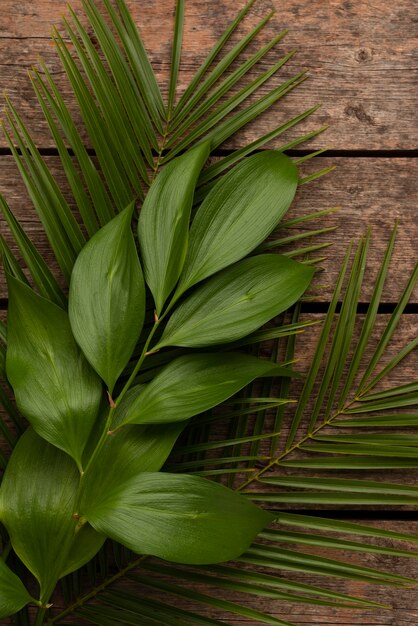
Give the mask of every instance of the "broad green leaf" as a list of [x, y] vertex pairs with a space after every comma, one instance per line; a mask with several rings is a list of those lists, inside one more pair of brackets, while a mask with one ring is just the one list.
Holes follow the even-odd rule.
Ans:
[[242, 496], [219, 484], [194, 476], [153, 473], [143, 473], [122, 484], [110, 494], [103, 493], [101, 503], [96, 502], [90, 507], [87, 501], [80, 512], [85, 520], [89, 521], [96, 530], [102, 532], [138, 553], [151, 554], [170, 561], [199, 564], [220, 562], [235, 558], [244, 552], [261, 529], [274, 519], [273, 515], [256, 507]]
[[148, 193], [141, 210], [138, 226], [138, 231], [146, 281], [153, 295], [158, 315], [168, 297], [179, 278], [187, 252], [189, 224], [195, 186], [202, 167], [209, 155], [209, 144], [202, 144], [168, 164], [155, 180]]
[[20, 579], [6, 564], [3, 559], [0, 558], [0, 618], [4, 618], [16, 613], [30, 602], [33, 601]]
[[132, 390], [125, 407], [123, 401], [117, 411], [115, 418], [118, 425], [127, 423], [146, 424], [183, 421], [221, 403], [258, 377], [269, 375], [274, 376], [290, 373], [288, 369], [275, 365], [270, 361], [239, 353], [206, 353], [181, 356], [163, 368], [159, 374], [147, 386], [140, 386], [136, 393]]
[[83, 500], [91, 505], [99, 498], [99, 503], [103, 494], [117, 493], [121, 483], [133, 478], [141, 472], [158, 472], [165, 462], [185, 424], [165, 424], [164, 426], [158, 425], [127, 425], [122, 429], [111, 432], [102, 448], [86, 474], [83, 487]]
[[132, 204], [96, 233], [83, 249], [76, 261], [71, 278], [69, 301], [69, 314], [71, 326], [76, 340], [88, 360], [107, 385], [111, 394], [117, 379], [129, 360], [142, 328], [145, 312], [145, 294], [142, 273], [131, 229], [131, 220], [133, 209]]
[[191, 286], [244, 257], [262, 243], [275, 227], [289, 207], [294, 197], [298, 182], [298, 170], [288, 157], [277, 151], [264, 151], [245, 159], [216, 183], [204, 200], [197, 212], [190, 231], [189, 248], [179, 286], [178, 292], [182, 293]]
[[47, 601], [58, 579], [67, 573], [77, 569], [90, 560], [103, 544], [104, 538], [87, 525], [83, 526], [79, 532], [75, 533], [77, 522], [73, 517], [79, 474], [75, 465], [69, 457], [39, 437], [33, 430], [29, 429], [20, 439], [11, 457], [4, 476], [0, 492], [0, 518], [9, 533], [13, 548], [19, 557], [41, 584], [41, 601]]
[[201, 286], [184, 301], [173, 314], [169, 321], [160, 341], [154, 349], [166, 346], [185, 346], [190, 347], [205, 346], [233, 341], [251, 333], [288, 308], [297, 301], [308, 287], [314, 273], [314, 269], [291, 260], [283, 256], [271, 254], [248, 258], [223, 271]]
[[80, 467], [82, 453], [97, 415], [102, 393], [101, 382], [83, 356], [73, 337], [67, 313], [53, 303], [38, 295], [29, 287], [8, 275], [9, 297], [8, 324], [8, 343], [6, 359], [7, 376], [13, 388], [19, 410], [31, 423], [38, 434], [73, 457]]

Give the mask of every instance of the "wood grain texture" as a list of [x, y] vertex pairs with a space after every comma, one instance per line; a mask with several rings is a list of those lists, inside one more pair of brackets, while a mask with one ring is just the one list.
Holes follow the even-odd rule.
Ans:
[[[331, 146], [336, 149], [416, 149], [418, 130], [416, 118], [418, 95], [416, 88], [418, 61], [416, 15], [411, 0], [400, 0], [396, 3], [341, 0], [293, 0], [283, 3], [278, 0], [259, 0], [232, 41], [248, 30], [271, 9], [276, 11], [274, 17], [249, 48], [253, 52], [284, 28], [289, 28], [289, 33], [281, 46], [262, 62], [262, 67], [267, 67], [277, 55], [296, 48], [300, 51], [281, 75], [285, 77], [304, 68], [310, 68], [312, 78], [228, 144], [229, 148], [246, 142], [287, 118], [319, 102], [324, 103], [322, 108], [306, 126], [330, 124], [330, 129], [325, 137], [319, 137], [311, 144], [317, 146]], [[21, 0], [2, 0], [0, 11], [0, 65], [1, 85], [30, 121], [38, 143], [50, 145], [43, 126], [40, 122], [26, 72], [41, 54], [52, 72], [59, 78], [62, 72], [49, 39], [51, 23], [58, 24], [66, 9], [65, 0]], [[216, 0], [208, 5], [204, 0], [186, 1], [186, 25], [179, 90], [183, 88], [206, 54], [243, 4], [224, 0]], [[169, 68], [171, 34], [173, 25], [174, 0], [144, 1], [127, 0], [133, 15], [139, 25], [159, 78], [165, 89]], [[73, 0], [72, 5], [76, 10], [80, 10], [81, 0]]]
[[[386, 244], [396, 219], [399, 219], [399, 232], [391, 272], [386, 285], [383, 297], [383, 302], [395, 302], [399, 297], [416, 258], [416, 244], [418, 237], [417, 207], [418, 203], [418, 159], [400, 158], [319, 158], [304, 165], [303, 170], [306, 174], [330, 165], [337, 165], [337, 169], [318, 180], [300, 187], [293, 205], [288, 215], [292, 217], [336, 206], [341, 207], [339, 211], [307, 224], [307, 229], [338, 226], [337, 230], [296, 244], [298, 248], [315, 243], [333, 242], [332, 246], [313, 255], [328, 257], [320, 264], [325, 270], [314, 279], [317, 288], [313, 291], [321, 302], [328, 301], [344, 255], [350, 240], [356, 241], [371, 226], [373, 237], [370, 253], [370, 268], [362, 298], [365, 302], [370, 296]], [[35, 211], [28, 198], [12, 158], [5, 156], [0, 158], [0, 193], [4, 194], [28, 234], [36, 243], [40, 250], [53, 265], [52, 256]], [[61, 187], [66, 189], [57, 157], [44, 157], [47, 163], [56, 175]], [[0, 284], [0, 297], [6, 297], [4, 281]], [[411, 300], [418, 303], [418, 291]], [[284, 231], [284, 236], [288, 235], [289, 231]], [[291, 232], [300, 232], [292, 228]]]

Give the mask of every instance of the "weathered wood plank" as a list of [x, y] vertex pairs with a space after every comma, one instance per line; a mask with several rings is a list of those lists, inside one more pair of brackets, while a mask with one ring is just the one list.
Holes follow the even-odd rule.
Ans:
[[[395, 220], [399, 220], [399, 232], [392, 269], [385, 288], [383, 301], [393, 302], [398, 299], [407, 278], [416, 260], [416, 242], [418, 238], [418, 222], [416, 216], [418, 201], [418, 160], [406, 158], [385, 159], [371, 158], [322, 158], [309, 162], [303, 169], [304, 174], [332, 164], [337, 164], [337, 170], [314, 182], [301, 186], [289, 217], [340, 205], [340, 210], [307, 225], [308, 229], [332, 226], [338, 226], [337, 230], [314, 239], [298, 243], [297, 247], [318, 243], [333, 242], [333, 246], [314, 254], [328, 257], [321, 264], [326, 271], [317, 275], [316, 284], [323, 286], [317, 292], [320, 301], [328, 301], [342, 260], [350, 240], [358, 241], [360, 235], [371, 225], [373, 232], [373, 240], [370, 252], [370, 272], [365, 282], [363, 301], [370, 297], [379, 264]], [[46, 240], [11, 157], [0, 157], [0, 188], [26, 230], [52, 265], [52, 257]], [[46, 157], [46, 161], [59, 180], [61, 187], [66, 188], [56, 157]], [[4, 282], [0, 286], [0, 297], [6, 297]], [[413, 297], [417, 302], [418, 293]], [[285, 236], [290, 231], [283, 231]]]
[[[236, 138], [228, 143], [229, 147], [249, 141], [281, 121], [320, 101], [324, 107], [315, 115], [315, 125], [330, 123], [330, 130], [311, 144], [317, 146], [329, 145], [336, 149], [416, 149], [418, 135], [416, 75], [418, 50], [415, 23], [410, 0], [389, 3], [379, 0], [371, 4], [365, 0], [355, 2], [291, 0], [284, 5], [278, 0], [259, 0], [238, 32], [243, 34], [271, 9], [277, 10], [275, 16], [249, 48], [254, 51], [285, 27], [291, 29], [278, 53], [296, 48], [300, 51], [283, 72], [284, 77], [306, 67], [311, 69], [312, 78]], [[42, 54], [52, 72], [58, 75], [61, 71], [55, 54], [49, 42], [51, 23], [58, 23], [66, 8], [64, 0], [15, 1], [3, 0], [0, 10], [0, 71], [1, 83], [18, 107], [29, 119], [38, 143], [48, 146], [50, 141], [41, 122], [25, 71], [37, 61], [37, 55]], [[195, 0], [186, 3], [186, 28], [179, 89], [183, 89], [187, 82], [225, 27], [233, 18], [240, 7], [228, 0], [219, 0], [209, 5], [203, 0]], [[158, 76], [165, 85], [169, 69], [171, 32], [173, 23], [174, 0], [163, 0], [158, 3], [146, 0], [140, 3], [127, 0], [135, 19], [140, 26], [147, 47], [150, 51]], [[80, 10], [81, 0], [74, 0], [71, 5]], [[273, 52], [269, 58], [276, 59], [278, 54]]]

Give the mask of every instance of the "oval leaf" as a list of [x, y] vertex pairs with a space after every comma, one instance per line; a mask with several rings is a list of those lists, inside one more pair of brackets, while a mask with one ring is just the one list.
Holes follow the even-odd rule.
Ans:
[[212, 278], [188, 297], [172, 315], [155, 350], [165, 346], [178, 346], [197, 347], [229, 342], [240, 338], [259, 328], [265, 323], [287, 309], [299, 299], [308, 287], [314, 273], [312, 268], [279, 255], [261, 255], [246, 259], [225, 270]]
[[109, 494], [118, 489], [121, 482], [127, 481], [141, 472], [157, 472], [163, 466], [184, 426], [183, 424], [172, 424], [163, 426], [151, 426], [128, 425], [123, 428], [112, 433], [107, 439], [104, 446], [94, 460], [85, 478], [83, 488], [83, 502], [88, 502], [91, 506], [104, 493]]
[[104, 537], [95, 531], [88, 525], [84, 525], [79, 532], [75, 534], [76, 521], [73, 517], [76, 495], [79, 482], [79, 472], [70, 458], [59, 450], [42, 439], [30, 428], [19, 440], [7, 466], [0, 491], [0, 519], [8, 531], [14, 551], [37, 579], [41, 587], [41, 600], [47, 601], [57, 582], [62, 576], [80, 567], [91, 559], [97, 553], [104, 541]]
[[[188, 355], [177, 358], [168, 365], [147, 385], [141, 385], [137, 390], [133, 388], [126, 402], [122, 402], [116, 411], [115, 420], [117, 424], [126, 423], [146, 424], [182, 421], [217, 405], [233, 395], [256, 378], [269, 374], [276, 375], [274, 363], [245, 354], [233, 353], [214, 354], [213, 353]], [[275, 366], [282, 374], [283, 368]]]
[[100, 502], [96, 501], [92, 507], [87, 501], [82, 511], [83, 518], [89, 521], [93, 527], [138, 553], [152, 555], [175, 562], [193, 564], [207, 564], [225, 561], [236, 558], [246, 550], [259, 532], [274, 519], [273, 515], [257, 507], [244, 497], [219, 484], [195, 476], [158, 473], [144, 473], [122, 484], [110, 494], [103, 493]]
[[6, 565], [4, 561], [0, 557], [0, 619], [13, 615], [33, 600], [17, 575]]
[[189, 225], [194, 190], [200, 171], [209, 155], [209, 143], [204, 143], [169, 163], [153, 182], [142, 207], [138, 224], [138, 232], [144, 266], [145, 279], [153, 295], [157, 313], [160, 313], [165, 301], [176, 285], [182, 269], [187, 252]]
[[56, 305], [35, 293], [31, 288], [9, 275], [8, 279], [9, 295], [8, 326], [8, 344], [6, 358], [7, 376], [13, 388], [19, 410], [31, 423], [36, 431], [49, 442], [70, 454], [80, 467], [82, 453], [95, 420], [102, 395], [102, 383], [85, 359], [73, 337], [67, 313]]
[[191, 226], [188, 252], [177, 293], [179, 295], [191, 286], [248, 255], [253, 250], [270, 234], [288, 209], [295, 195], [298, 183], [298, 170], [292, 161], [279, 151], [264, 151], [245, 159], [221, 179], [208, 194], [198, 210]]
[[75, 263], [70, 282], [69, 309], [70, 322], [75, 338], [91, 365], [106, 383], [111, 393], [117, 379], [127, 364], [140, 335], [145, 315], [145, 293], [142, 273], [131, 229], [131, 221], [133, 209], [132, 204], [97, 232], [83, 248]]

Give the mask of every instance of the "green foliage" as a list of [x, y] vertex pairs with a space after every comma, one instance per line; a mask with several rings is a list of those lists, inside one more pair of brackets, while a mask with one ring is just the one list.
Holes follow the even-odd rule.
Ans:
[[9, 304], [8, 315], [6, 368], [8, 379], [13, 387], [18, 407], [40, 435], [72, 456], [80, 468], [82, 454], [98, 412], [101, 395], [101, 384], [80, 351], [72, 335], [67, 313], [53, 303], [38, 295], [26, 285], [13, 277], [8, 275]]
[[111, 394], [116, 381], [127, 364], [140, 335], [145, 315], [145, 297], [142, 273], [131, 228], [132, 205], [123, 211], [95, 234], [82, 250], [75, 263], [71, 278], [69, 300], [69, 318], [74, 336], [92, 366], [105, 382]]
[[196, 476], [179, 475], [147, 472], [140, 474], [125, 482], [118, 484], [113, 490], [100, 493], [92, 501], [82, 499], [80, 505], [81, 519], [91, 523], [95, 529], [122, 543], [137, 553], [154, 555], [166, 560], [183, 563], [214, 563], [235, 558], [245, 550], [259, 531], [274, 519], [273, 515], [258, 508], [245, 498], [218, 484]]
[[163, 334], [155, 349], [159, 349], [165, 346], [176, 346], [197, 347], [230, 342], [244, 337], [287, 309], [299, 299], [308, 287], [314, 273], [313, 268], [293, 261], [284, 256], [274, 255], [259, 255], [239, 262], [217, 274], [191, 294], [178, 308], [171, 317]]
[[[56, 277], [1, 197], [0, 208], [27, 269], [25, 273], [3, 237], [0, 246], [8, 277], [10, 302], [7, 326], [0, 322], [0, 371], [5, 381], [0, 397], [10, 419], [0, 421], [1, 434], [12, 452], [0, 489], [0, 518], [5, 545], [0, 567], [0, 618], [10, 615], [29, 603], [38, 604], [36, 626], [82, 620], [103, 625], [220, 624], [216, 610], [264, 624], [290, 624], [246, 605], [245, 596], [356, 610], [382, 607], [376, 603], [290, 578], [293, 572], [395, 586], [412, 584], [408, 577], [334, 557], [341, 550], [415, 558], [418, 553], [374, 544], [373, 538], [417, 542], [417, 537], [320, 517], [265, 511], [253, 503], [260, 500], [270, 507], [283, 504], [417, 504], [415, 487], [326, 475], [329, 469], [416, 467], [416, 436], [391, 433], [392, 426], [417, 426], [418, 416], [402, 410], [417, 405], [416, 382], [381, 389], [377, 386], [416, 348], [416, 339], [380, 365], [416, 282], [418, 270], [414, 271], [371, 356], [365, 363], [376, 328], [377, 313], [395, 239], [393, 232], [358, 339], [355, 334], [357, 308], [366, 267], [369, 235], [362, 239], [351, 264], [348, 252], [301, 391], [295, 392], [290, 380], [302, 377], [291, 369], [299, 336], [313, 321], [301, 320], [299, 303], [314, 276], [316, 261], [306, 255], [330, 244], [302, 241], [333, 230], [325, 227], [303, 231], [305, 224], [334, 210], [326, 209], [281, 222], [299, 186], [314, 181], [332, 168], [303, 176], [297, 167], [317, 153], [292, 160], [282, 153], [325, 130], [316, 129], [273, 150], [256, 152], [316, 111], [312, 107], [242, 147], [205, 164], [211, 152], [306, 79], [303, 71], [255, 95], [293, 57], [293, 50], [259, 73], [256, 65], [283, 39], [283, 31], [249, 56], [246, 49], [272, 16], [268, 15], [226, 52], [226, 44], [254, 2], [250, 0], [218, 41], [179, 98], [175, 97], [180, 65], [184, 11], [184, 0], [177, 1], [168, 96], [165, 104], [138, 30], [123, 0], [105, 0], [103, 15], [92, 0], [82, 0], [85, 16], [64, 20], [65, 36], [54, 31], [53, 39], [79, 111], [74, 115], [44, 62], [30, 77], [65, 175], [70, 201], [43, 158], [16, 108], [8, 101], [5, 136], [62, 273]], [[15, 573], [21, 560], [40, 583], [39, 601], [30, 597]], [[48, 614], [47, 604], [59, 578], [68, 608]], [[134, 591], [116, 591], [111, 584], [125, 577], [135, 585]], [[175, 608], [168, 597], [186, 598], [191, 608]], [[230, 590], [241, 594], [236, 603], [222, 598]], [[302, 546], [318, 546], [326, 556], [316, 556]], [[200, 594], [189, 583], [203, 583], [210, 591]], [[8, 397], [10, 383], [23, 418]], [[17, 624], [28, 624], [26, 613], [19, 613]], [[140, 259], [151, 294], [144, 288]], [[32, 425], [19, 439], [27, 418]], [[6, 455], [0, 454], [0, 467], [6, 467]], [[138, 241], [132, 222], [138, 218]], [[215, 564], [234, 558], [235, 564]], [[262, 530], [274, 519], [276, 527]]]
[[7, 528], [14, 551], [33, 574], [40, 584], [40, 602], [47, 602], [59, 578], [79, 567], [91, 559], [103, 544], [104, 538], [87, 525], [75, 534], [77, 521], [73, 516], [79, 482], [77, 469], [71, 458], [38, 436], [32, 429], [28, 429], [20, 439], [9, 461], [2, 483], [0, 494], [0, 520]]
[[188, 248], [189, 226], [194, 191], [200, 171], [209, 154], [209, 145], [205, 143], [193, 149], [169, 164], [156, 179], [147, 195], [141, 210], [138, 225], [138, 230], [144, 265], [146, 281], [153, 295], [158, 316], [165, 302], [177, 283], [183, 268]]
[[288, 209], [294, 197], [297, 188], [298, 176], [297, 169], [290, 159], [282, 154], [272, 151], [267, 151], [255, 155], [241, 162], [217, 182], [205, 198], [197, 211], [190, 230], [190, 238], [187, 257], [177, 292], [180, 295], [190, 287], [242, 258], [251, 252], [266, 239]]
[[0, 559], [0, 618], [4, 618], [16, 613], [26, 605], [34, 600], [32, 598], [17, 575], [13, 573], [5, 563], [3, 559]]
[[246, 354], [229, 352], [230, 353], [208, 353], [187, 355], [174, 359], [160, 371], [150, 383], [132, 388], [130, 394], [126, 396], [126, 404], [122, 401], [115, 414], [115, 423], [118, 429], [129, 423], [139, 424], [168, 423], [186, 420], [222, 403], [257, 378], [265, 376], [281, 376], [292, 375], [292, 370], [273, 365], [267, 360], [262, 360]]

